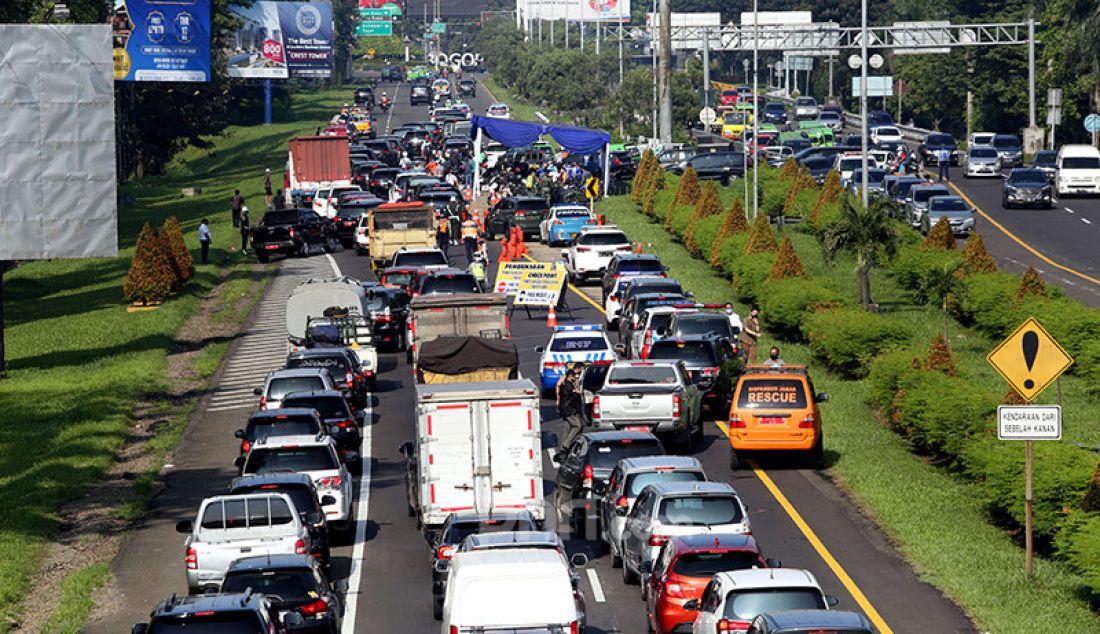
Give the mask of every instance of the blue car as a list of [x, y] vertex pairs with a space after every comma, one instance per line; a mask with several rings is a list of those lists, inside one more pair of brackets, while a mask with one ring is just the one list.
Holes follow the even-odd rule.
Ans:
[[545, 397], [551, 398], [558, 383], [568, 366], [576, 362], [588, 364], [610, 364], [615, 358], [614, 352], [602, 326], [593, 324], [556, 326], [547, 345], [538, 347], [536, 351], [542, 354], [540, 362], [540, 386]]
[[540, 224], [540, 240], [550, 246], [570, 243], [579, 234], [582, 227], [596, 222], [588, 208], [582, 205], [569, 204], [567, 205], [556, 205], [552, 207], [546, 217]]

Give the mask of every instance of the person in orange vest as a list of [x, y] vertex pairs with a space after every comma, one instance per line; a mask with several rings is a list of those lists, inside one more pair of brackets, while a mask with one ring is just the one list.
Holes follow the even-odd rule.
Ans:
[[464, 219], [461, 226], [461, 236], [465, 249], [465, 253], [468, 263], [473, 264], [478, 245], [478, 226], [471, 216], [464, 214]]
[[436, 219], [436, 236], [437, 246], [449, 260], [448, 252], [450, 229], [450, 220], [445, 215], [437, 214]]

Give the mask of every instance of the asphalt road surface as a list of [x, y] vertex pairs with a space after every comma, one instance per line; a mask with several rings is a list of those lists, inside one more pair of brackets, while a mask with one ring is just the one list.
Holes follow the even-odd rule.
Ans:
[[[840, 598], [839, 608], [863, 612], [873, 619], [880, 632], [934, 632], [941, 634], [975, 631], [967, 618], [936, 589], [920, 581], [873, 524], [854, 507], [825, 476], [817, 472], [776, 463], [731, 474], [728, 467], [728, 446], [718, 425], [710, 424], [696, 454], [712, 479], [731, 482], [748, 506], [754, 534], [768, 556], [783, 560], [785, 566], [810, 569], [827, 592]], [[342, 250], [331, 256], [279, 262], [280, 272], [202, 403], [166, 480], [166, 488], [153, 499], [149, 515], [133, 531], [113, 565], [119, 599], [108, 616], [86, 627], [91, 634], [125, 631], [134, 623], [144, 620], [155, 603], [173, 592], [185, 593], [182, 537], [173, 531], [174, 521], [192, 517], [202, 498], [222, 491], [234, 471], [231, 464], [237, 444], [231, 433], [243, 425], [254, 399], [249, 392], [268, 370], [280, 365], [285, 347], [281, 322], [283, 302], [293, 284], [305, 276], [337, 273], [370, 280], [369, 259]], [[414, 396], [410, 370], [401, 354], [380, 354], [381, 373], [369, 425], [365, 428], [363, 454], [369, 461], [357, 489], [356, 517], [360, 524], [355, 545], [334, 548], [334, 574], [351, 580], [344, 632], [417, 633], [439, 632], [440, 626], [431, 616], [431, 572], [427, 544], [406, 511], [403, 458], [398, 452], [399, 445], [414, 438]], [[589, 632], [646, 632], [644, 613], [637, 586], [625, 586], [607, 556], [599, 556], [595, 543], [570, 541], [569, 549], [592, 556], [582, 587], [587, 597]], [[534, 349], [549, 337], [543, 313], [531, 319], [517, 311], [511, 322], [524, 376], [537, 378], [539, 358]], [[405, 122], [427, 119], [427, 107], [410, 107], [407, 86], [384, 86], [396, 105], [389, 116], [378, 117], [384, 132]], [[559, 315], [560, 323], [604, 323], [598, 308], [572, 290], [568, 301], [573, 311]], [[561, 424], [551, 400], [542, 402], [544, 447], [551, 447], [550, 434], [561, 434]], [[544, 490], [549, 519], [555, 467], [544, 452]], [[469, 100], [476, 113], [483, 113], [493, 97], [482, 86], [476, 99]], [[551, 250], [531, 245], [534, 257], [553, 258]], [[462, 248], [452, 248], [452, 261], [464, 267]]]

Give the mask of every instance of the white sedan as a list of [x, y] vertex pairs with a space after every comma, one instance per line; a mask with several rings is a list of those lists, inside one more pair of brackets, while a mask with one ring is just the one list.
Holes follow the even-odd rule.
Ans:
[[492, 118], [507, 119], [511, 119], [512, 115], [511, 109], [507, 104], [498, 102], [490, 105], [487, 109], [486, 116]]

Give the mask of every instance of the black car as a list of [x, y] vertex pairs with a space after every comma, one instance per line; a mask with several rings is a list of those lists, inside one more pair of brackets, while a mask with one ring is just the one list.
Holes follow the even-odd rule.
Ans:
[[629, 356], [634, 330], [642, 326], [641, 317], [645, 310], [653, 306], [670, 305], [691, 305], [692, 301], [688, 295], [678, 293], [658, 292], [649, 292], [653, 289], [643, 288], [638, 293], [629, 295], [622, 300], [618, 326], [619, 334], [619, 342], [622, 346], [625, 353]]
[[431, 92], [429, 86], [422, 84], [415, 84], [410, 89], [410, 105], [415, 106], [421, 104], [426, 104], [430, 105], [432, 102]]
[[253, 411], [249, 416], [245, 428], [234, 431], [235, 437], [241, 440], [239, 454], [244, 456], [258, 439], [275, 436], [314, 435], [326, 431], [326, 427], [317, 412], [312, 409], [294, 405], [274, 409]]
[[300, 349], [290, 353], [285, 362], [285, 369], [314, 368], [327, 370], [334, 384], [346, 397], [353, 408], [360, 408], [365, 406], [369, 397], [368, 393], [372, 387], [373, 375], [367, 376], [359, 365], [359, 360], [355, 353], [345, 348], [337, 347]]
[[812, 142], [807, 138], [795, 137], [797, 138], [789, 138], [782, 141], [782, 145], [786, 147], [790, 147], [795, 154], [795, 155], [806, 150], [814, 148]]
[[581, 433], [558, 459], [560, 463], [555, 484], [555, 500], [559, 513], [567, 516], [574, 535], [579, 538], [598, 535], [597, 518], [597, 503], [593, 490], [595, 485], [605, 482], [619, 461], [624, 458], [653, 455], [664, 455], [666, 451], [660, 440], [653, 433], [632, 431], [602, 431]]
[[393, 167], [375, 169], [371, 174], [368, 186], [370, 192], [383, 199], [387, 198], [397, 175], [402, 171], [399, 168]]
[[632, 155], [626, 151], [613, 151], [610, 155], [609, 168], [610, 174], [613, 179], [620, 180], [629, 180], [634, 178], [636, 172], [637, 166]]
[[401, 288], [389, 288], [373, 284], [365, 285], [366, 295], [365, 309], [374, 320], [374, 340], [383, 346], [397, 350], [404, 350], [405, 344], [405, 334], [409, 312], [410, 297], [408, 292]]
[[336, 250], [337, 238], [328, 221], [310, 209], [285, 209], [266, 212], [258, 225], [251, 229], [251, 242], [257, 258], [261, 263], [267, 262], [272, 254], [298, 255], [305, 256], [312, 252], [332, 252]]
[[1056, 174], [1057, 166], [1057, 156], [1058, 152], [1055, 150], [1039, 150], [1034, 156], [1033, 167], [1043, 171], [1049, 181], [1053, 182]]
[[922, 148], [922, 159], [926, 165], [938, 165], [938, 151], [945, 149], [950, 152], [950, 165], [959, 165], [959, 154], [957, 144], [955, 140], [950, 134], [942, 133], [929, 133], [925, 139]]
[[1005, 209], [1021, 206], [1040, 206], [1050, 210], [1053, 206], [1052, 185], [1044, 171], [1038, 168], [1016, 168], [1011, 171], [1003, 181], [1002, 190], [1002, 205]]
[[344, 607], [342, 595], [347, 592], [347, 580], [339, 580], [331, 585], [315, 560], [307, 555], [280, 554], [245, 557], [235, 560], [228, 569], [221, 587], [223, 593], [243, 592], [249, 590], [267, 596], [273, 609], [284, 616], [291, 612], [301, 615], [303, 626], [294, 628], [294, 632], [307, 632], [313, 634], [336, 634], [340, 633]]
[[788, 120], [788, 115], [786, 106], [782, 103], [778, 102], [767, 102], [764, 106], [761, 112], [763, 122], [778, 125], [786, 124]]
[[652, 254], [621, 253], [613, 256], [606, 269], [601, 281], [602, 301], [606, 302], [607, 295], [611, 292], [617, 280], [625, 275], [629, 276], [636, 275], [666, 275], [668, 268], [661, 263], [659, 256]]
[[334, 390], [317, 390], [308, 392], [295, 392], [285, 395], [282, 403], [283, 407], [289, 407], [315, 410], [319, 416], [327, 434], [332, 437], [341, 456], [352, 472], [358, 474], [362, 468], [362, 458], [359, 454], [362, 440], [361, 418], [352, 412], [341, 392]]
[[391, 66], [384, 66], [381, 72], [381, 79], [384, 81], [403, 82], [405, 78], [405, 71], [399, 66]]
[[360, 218], [367, 215], [371, 209], [383, 204], [384, 200], [377, 198], [358, 198], [341, 204], [333, 222], [338, 239], [345, 248], [351, 248], [355, 242], [355, 233], [358, 228]]
[[433, 568], [433, 615], [436, 620], [441, 619], [446, 585], [447, 572], [445, 566], [436, 566], [437, 562], [450, 560], [458, 546], [468, 535], [491, 533], [541, 530], [528, 510], [511, 513], [485, 514], [470, 513], [449, 515], [440, 529], [426, 531], [424, 536], [429, 548], [429, 555]]
[[870, 111], [867, 116], [868, 131], [880, 126], [892, 126], [896, 125], [891, 115], [885, 111]]
[[375, 103], [374, 93], [372, 87], [368, 86], [363, 86], [356, 89], [354, 93], [354, 103], [358, 106], [365, 106], [369, 108], [373, 108]]
[[399, 161], [400, 155], [398, 143], [396, 139], [386, 139], [377, 138], [363, 141], [360, 145], [371, 152], [375, 159], [382, 162], [391, 167], [397, 167]]
[[833, 158], [819, 155], [815, 155], [809, 157], [802, 161], [802, 165], [808, 170], [810, 174], [818, 184], [822, 184], [830, 172], [833, 168], [834, 162]]
[[271, 633], [286, 634], [288, 627], [299, 627], [305, 623], [302, 616], [294, 611], [280, 620], [268, 597], [253, 590], [238, 593], [179, 596], [175, 594], [158, 604], [151, 612], [149, 622], [136, 624], [132, 629], [132, 634], [158, 634], [172, 632], [186, 632], [190, 634], [248, 634]]
[[458, 82], [458, 96], [467, 96], [476, 98], [477, 94], [477, 86], [476, 82], [470, 79], [463, 79]]
[[[700, 180], [719, 180], [723, 186], [727, 186], [731, 180], [744, 174], [746, 157], [743, 152], [729, 151], [719, 151], [700, 154], [693, 157], [681, 164], [673, 167], [670, 171], [677, 174], [681, 174], [690, 166], [695, 170]], [[748, 166], [752, 167], [752, 161], [749, 157]]]
[[862, 152], [857, 140], [856, 146], [843, 145], [833, 146], [811, 146], [799, 151], [795, 151], [794, 159], [801, 163], [810, 158], [819, 156], [829, 158], [831, 161], [836, 155], [854, 152]]
[[1023, 147], [1019, 137], [1013, 134], [995, 134], [991, 145], [997, 150], [1002, 166], [1009, 167], [1015, 167], [1023, 165]]
[[525, 239], [538, 236], [540, 229], [540, 224], [549, 212], [550, 205], [546, 199], [540, 197], [526, 196], [511, 196], [502, 200], [489, 211], [486, 221], [486, 231], [490, 239], [495, 239], [497, 235], [506, 234], [514, 226], [518, 226], [524, 233]]
[[311, 554], [319, 559], [320, 563], [327, 568], [330, 563], [330, 546], [327, 521], [323, 507], [337, 504], [333, 496], [320, 494], [312, 478], [305, 473], [285, 472], [243, 476], [233, 479], [228, 488], [228, 495], [244, 495], [260, 492], [277, 492], [286, 494], [291, 500], [302, 521], [308, 528], [311, 539]]
[[692, 312], [672, 315], [666, 327], [657, 329], [656, 333], [657, 337], [678, 339], [696, 336], [717, 336], [728, 339], [736, 351], [736, 344], [740, 334], [740, 329], [731, 322], [726, 314], [718, 312]]
[[728, 414], [732, 392], [739, 366], [733, 343], [728, 337], [710, 334], [662, 338], [653, 342], [645, 359], [682, 361], [692, 381], [699, 387], [704, 403], [711, 411], [721, 415]]

